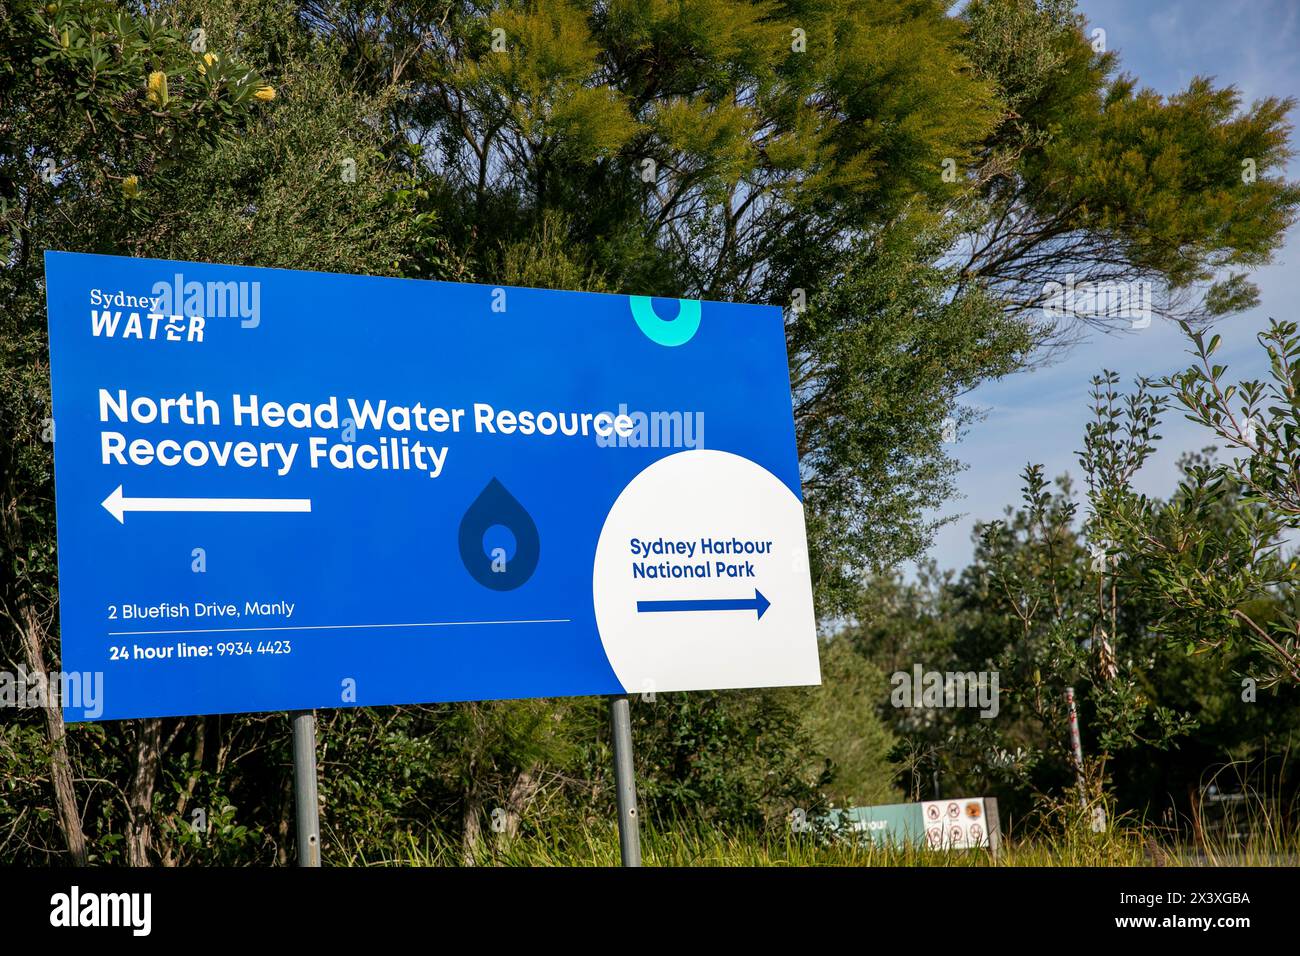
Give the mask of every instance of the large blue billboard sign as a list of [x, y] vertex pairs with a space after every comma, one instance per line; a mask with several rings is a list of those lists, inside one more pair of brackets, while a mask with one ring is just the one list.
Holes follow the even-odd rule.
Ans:
[[102, 674], [103, 691], [93, 711], [64, 706], [72, 720], [819, 683], [819, 668], [782, 314], [774, 307], [485, 286], [48, 252], [46, 265], [52, 377], [63, 672]]

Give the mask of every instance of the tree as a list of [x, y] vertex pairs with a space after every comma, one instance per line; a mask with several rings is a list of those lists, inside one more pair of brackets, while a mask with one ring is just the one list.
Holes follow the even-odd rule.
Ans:
[[[1290, 527], [1292, 359], [1300, 350], [1293, 328], [1279, 322], [1261, 336], [1274, 369], [1274, 383], [1225, 384], [1226, 371], [1210, 358], [1219, 343], [1189, 329], [1200, 364], [1159, 384], [1142, 380], [1126, 395], [1111, 371], [1093, 378], [1091, 413], [1079, 459], [1085, 480], [1085, 511], [1068, 477], [1049, 487], [1037, 465], [1025, 469], [1024, 505], [978, 530], [974, 562], [955, 577], [924, 569], [915, 584], [873, 579], [865, 589], [849, 638], [866, 657], [887, 668], [997, 672], [1002, 699], [996, 721], [945, 708], [895, 711], [889, 723], [900, 741], [894, 755], [917, 774], [940, 771], [947, 787], [1001, 787], [1010, 813], [1059, 806], [1061, 793], [1072, 792], [1076, 769], [1069, 748], [1063, 687], [1074, 686], [1084, 734], [1086, 795], [1141, 814], [1179, 807], [1198, 834], [1200, 793], [1214, 767], [1236, 762], [1242, 776], [1263, 777], [1271, 792], [1284, 793], [1288, 745], [1296, 730], [1295, 690], [1286, 670], [1297, 610], [1294, 560], [1285, 551]], [[1137, 495], [1133, 479], [1158, 446], [1160, 420], [1172, 401], [1249, 455], [1217, 463], [1213, 448], [1180, 459], [1181, 480], [1166, 500]]]
[[[1235, 455], [1227, 462], [1198, 461], [1189, 466], [1178, 492], [1168, 503], [1154, 502], [1132, 492], [1126, 475], [1115, 475], [1104, 484], [1111, 514], [1107, 521], [1115, 535], [1145, 563], [1143, 586], [1167, 605], [1160, 629], [1189, 647], [1234, 649], [1244, 643], [1255, 646], [1270, 664], [1263, 683], [1300, 683], [1300, 622], [1293, 599], [1298, 578], [1296, 562], [1281, 556], [1283, 536], [1300, 525], [1300, 486], [1295, 466], [1300, 462], [1300, 338], [1295, 323], [1274, 321], [1258, 338], [1269, 360], [1270, 381], [1226, 382], [1227, 367], [1212, 361], [1222, 337], [1186, 327], [1198, 363], [1160, 383], [1188, 418], [1206, 428]], [[1227, 508], [1234, 515], [1231, 522], [1209, 520]]]
[[[0, 104], [0, 217], [4, 222], [0, 298], [5, 439], [1, 441], [0, 542], [7, 571], [0, 607], [19, 638], [22, 660], [32, 672], [49, 673], [58, 660], [51, 641], [56, 607], [50, 447], [53, 435], [48, 409], [40, 250], [47, 248], [78, 248], [94, 251], [128, 250], [132, 234], [148, 221], [140, 207], [175, 186], [181, 171], [255, 112], [268, 89], [255, 72], [232, 62], [206, 61], [182, 34], [157, 17], [135, 17], [109, 3], [86, 1], [47, 4], [17, 3], [0, 12]], [[43, 708], [58, 818], [73, 862], [86, 863], [87, 851], [73, 784], [62, 717], [56, 703]]]
[[[980, 74], [997, 84], [1005, 110], [972, 175], [985, 213], [965, 248], [964, 279], [982, 282], [1016, 311], [1042, 316], [1053, 282], [1102, 285], [1150, 283], [1153, 313], [1197, 322], [1252, 306], [1258, 296], [1245, 274], [1272, 257], [1294, 219], [1299, 187], [1278, 175], [1291, 155], [1288, 118], [1295, 101], [1269, 97], [1243, 110], [1238, 92], [1197, 76], [1185, 90], [1168, 98], [1138, 87], [1133, 77], [1115, 73], [1119, 60], [1101, 38], [1089, 37], [1070, 0], [975, 0], [961, 14], [970, 26], [967, 49]], [[1068, 301], [1053, 321], [1060, 342], [1080, 323], [1108, 328], [1118, 316], [1075, 310]]]
[[[351, 74], [374, 89], [404, 85], [387, 118], [389, 131], [413, 143], [410, 164], [433, 177], [454, 248], [482, 275], [498, 272], [499, 250], [563, 223], [566, 254], [612, 291], [778, 303], [788, 307], [787, 325], [819, 604], [828, 615], [846, 609], [857, 577], [922, 553], [934, 529], [923, 512], [948, 494], [953, 465], [941, 443], [945, 423], [969, 420], [959, 397], [976, 382], [1009, 374], [1070, 337], [1080, 320], [1112, 328], [1115, 316], [1045, 314], [1048, 282], [1152, 282], [1162, 291], [1156, 310], [1188, 317], [1229, 312], [1252, 301], [1246, 271], [1268, 260], [1293, 217], [1300, 192], [1278, 174], [1287, 159], [1290, 101], [1269, 99], [1241, 111], [1236, 91], [1200, 81], [1167, 100], [1116, 74], [1117, 55], [1097, 50], [1069, 0], [988, 0], [968, 4], [954, 17], [941, 2], [691, 0], [680, 5], [623, 0], [591, 6], [564, 0], [429, 3], [425, 0], [313, 0], [302, 8], [306, 23], [343, 43]], [[908, 388], [896, 403], [885, 395], [902, 381]]]
[[[6, 570], [0, 584], [4, 658], [41, 674], [57, 670], [57, 593], [53, 512], [52, 447], [41, 250], [52, 249], [377, 272], [424, 271], [440, 275], [444, 259], [429, 216], [408, 179], [382, 152], [384, 141], [364, 120], [380, 110], [371, 100], [336, 97], [344, 82], [327, 45], [299, 30], [289, 5], [198, 4], [145, 16], [101, 0], [61, 0], [46, 4], [19, 2], [0, 11], [0, 213], [4, 223], [0, 281], [0, 475], [0, 553]], [[95, 847], [83, 828], [83, 817], [124, 833], [128, 861], [146, 864], [156, 852], [158, 785], [171, 747], [203, 753], [195, 721], [138, 721], [124, 733], [79, 732], [70, 747], [58, 706], [43, 709], [55, 814], [67, 851], [76, 863], [118, 852], [113, 841]], [[99, 791], [84, 809], [74, 792], [74, 762], [101, 767], [120, 790]], [[343, 182], [338, 161], [347, 156], [358, 162], [355, 181]], [[23, 734], [14, 744], [37, 748], [37, 740]], [[209, 742], [208, 754], [229, 744]]]

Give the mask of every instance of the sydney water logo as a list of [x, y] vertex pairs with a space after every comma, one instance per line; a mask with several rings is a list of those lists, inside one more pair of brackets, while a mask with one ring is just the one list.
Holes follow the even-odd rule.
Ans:
[[202, 342], [206, 320], [238, 317], [242, 328], [256, 328], [260, 323], [260, 281], [188, 281], [178, 272], [171, 280], [155, 282], [149, 295], [136, 295], [120, 290], [90, 289], [92, 336], [194, 342]]
[[89, 927], [129, 927], [135, 936], [148, 936], [151, 931], [151, 893], [136, 893], [82, 892], [76, 884], [66, 893], [56, 893], [51, 898], [50, 926], [64, 928]]

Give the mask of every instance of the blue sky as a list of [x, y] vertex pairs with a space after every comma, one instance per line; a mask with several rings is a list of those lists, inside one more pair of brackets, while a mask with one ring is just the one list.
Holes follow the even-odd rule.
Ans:
[[[1155, 318], [1149, 328], [1112, 335], [1094, 334], [1054, 364], [985, 385], [966, 396], [965, 403], [988, 413], [957, 442], [953, 454], [968, 467], [956, 480], [961, 497], [936, 513], [962, 516], [940, 531], [930, 552], [941, 568], [962, 568], [972, 555], [971, 533], [974, 523], [999, 517], [1007, 504], [1019, 503], [1019, 474], [1028, 462], [1042, 463], [1051, 478], [1068, 471], [1081, 485], [1077, 456], [1088, 415], [1089, 378], [1105, 367], [1117, 371], [1126, 387], [1138, 375], [1156, 377], [1184, 368], [1189, 359], [1180, 329]], [[1169, 95], [1184, 88], [1195, 75], [1213, 75], [1218, 85], [1236, 85], [1245, 103], [1269, 96], [1300, 96], [1300, 2], [1286, 0], [1078, 0], [1091, 28], [1104, 28], [1107, 48], [1119, 52], [1121, 70], [1137, 77], [1139, 84]], [[1233, 378], [1266, 376], [1268, 369], [1255, 338], [1271, 317], [1300, 320], [1300, 227], [1295, 227], [1272, 265], [1252, 276], [1261, 289], [1260, 307], [1220, 321], [1215, 328], [1224, 338], [1216, 357], [1228, 365]], [[1137, 490], [1164, 496], [1176, 485], [1176, 460], [1182, 452], [1212, 443], [1205, 431], [1172, 412], [1165, 417], [1159, 451], [1137, 476]], [[1293, 160], [1287, 178], [1300, 180], [1300, 161]]]

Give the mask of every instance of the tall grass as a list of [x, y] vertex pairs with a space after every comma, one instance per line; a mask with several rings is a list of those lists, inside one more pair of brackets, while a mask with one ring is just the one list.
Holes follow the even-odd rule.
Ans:
[[[1199, 801], [1195, 811], [1201, 836], [1181, 857], [1185, 862], [1201, 862], [1211, 865], [1256, 865], [1257, 861], [1284, 862], [1291, 866], [1300, 863], [1300, 841], [1291, 822], [1300, 819], [1295, 803], [1287, 805], [1285, 797], [1286, 788], [1283, 776], [1279, 774], [1263, 786], [1254, 785], [1259, 777], [1270, 780], [1267, 772], [1270, 758], [1250, 764], [1240, 761], [1230, 761], [1216, 768], [1201, 788]], [[1236, 800], [1226, 814], [1206, 795], [1211, 784], [1221, 793]], [[1285, 753], [1274, 760], [1284, 769], [1289, 762]], [[1219, 819], [1213, 819], [1215, 809], [1220, 809]]]
[[[764, 867], [768, 866], [977, 867], [1000, 866], [1065, 867], [1132, 867], [1178, 865], [1296, 865], [1300, 860], [1300, 834], [1283, 823], [1294, 815], [1280, 813], [1276, 803], [1253, 796], [1245, 805], [1244, 839], [1230, 839], [1228, 833], [1205, 833], [1199, 842], [1189, 843], [1180, 830], [1121, 817], [1102, 833], [1091, 832], [1088, 809], [1062, 803], [1033, 833], [1004, 835], [996, 858], [988, 849], [939, 851], [917, 846], [858, 844], [814, 835], [718, 827], [697, 819], [641, 828], [643, 863], [648, 866]], [[402, 837], [392, 852], [379, 853], [335, 836], [325, 850], [329, 862], [352, 866], [618, 866], [619, 837], [612, 823], [569, 827], [538, 828], [512, 838], [489, 832], [468, 858], [459, 840], [440, 835]]]
[[[1062, 834], [1005, 840], [996, 860], [989, 850], [936, 851], [920, 847], [854, 845], [844, 842], [821, 842], [799, 834], [776, 835], [754, 831], [721, 830], [698, 822], [665, 829], [643, 828], [641, 836], [644, 865], [738, 867], [773, 866], [980, 867], [993, 866], [1134, 867], [1158, 865], [1260, 865], [1295, 864], [1300, 854], [1294, 837], [1284, 845], [1265, 843], [1242, 847], [1221, 847], [1205, 855], [1163, 840], [1164, 832], [1154, 828], [1122, 827], [1100, 834]], [[619, 864], [618, 836], [612, 825], [522, 835], [511, 840], [491, 834], [472, 855], [472, 866], [614, 866]], [[460, 842], [437, 836], [421, 839], [410, 835], [393, 855], [378, 855], [336, 847], [331, 856], [342, 865], [459, 866], [466, 863]]]

